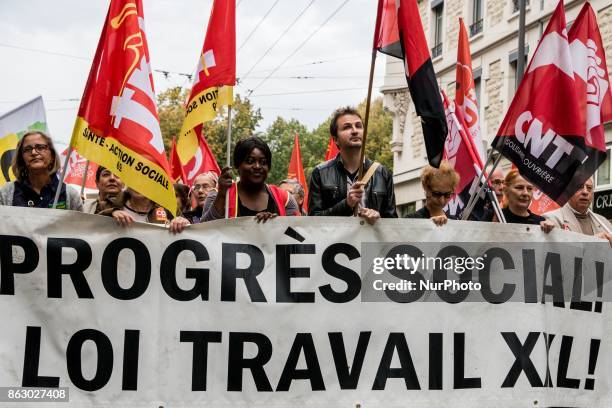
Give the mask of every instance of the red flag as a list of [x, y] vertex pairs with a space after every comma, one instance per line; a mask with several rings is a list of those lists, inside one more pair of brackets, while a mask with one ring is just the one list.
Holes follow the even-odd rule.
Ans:
[[560, 208], [560, 206], [553, 200], [541, 191], [536, 188], [533, 193], [533, 197], [529, 209], [530, 211], [538, 215], [542, 215], [546, 213]]
[[306, 213], [308, 212], [308, 187], [303, 167], [299, 142], [299, 138], [297, 132], [294, 137], [294, 144], [292, 153], [288, 169], [288, 179], [296, 179], [304, 190], [305, 195], [304, 196], [303, 208]]
[[197, 134], [199, 143], [198, 148], [194, 156], [186, 163], [182, 166], [185, 176], [184, 183], [190, 186], [192, 185], [195, 178], [201, 174], [210, 171], [214, 172], [219, 175], [221, 172], [220, 168], [205, 138], [202, 134], [202, 127], [199, 126], [195, 129]]
[[589, 2], [586, 2], [572, 26], [568, 35], [569, 40], [579, 105], [582, 112], [584, 112], [585, 140], [587, 146], [605, 153], [605, 140], [603, 123], [612, 121], [612, 95], [610, 88], [605, 53], [595, 14]]
[[466, 122], [467, 128], [467, 133], [470, 137], [475, 148], [480, 158], [482, 164], [486, 159], [479, 122], [478, 105], [475, 90], [468, 36], [463, 20], [460, 17], [459, 22], [460, 26], [459, 33], [456, 72], [456, 90], [455, 101], [457, 110]]
[[[572, 62], [568, 40], [566, 34], [566, 21], [562, 2], [560, 1], [544, 33], [494, 141], [494, 147], [517, 166], [521, 174], [559, 204], [563, 205], [594, 172], [600, 163], [601, 156], [598, 150], [585, 144], [585, 128], [577, 96]], [[500, 145], [504, 139], [504, 146]]]
[[[444, 148], [444, 157], [460, 176], [460, 180], [455, 189], [455, 194], [448, 203], [448, 212], [452, 215], [459, 215], [462, 211], [467, 203], [473, 190], [477, 187], [478, 176], [482, 169], [482, 165], [466, 130], [467, 126], [456, 106], [450, 103], [444, 91], [441, 91], [449, 131]], [[479, 207], [476, 211], [476, 214], [480, 211]]]
[[327, 161], [332, 159], [336, 157], [339, 152], [339, 150], [332, 136], [330, 134], [328, 145], [325, 156], [325, 161]]
[[186, 177], [182, 166], [180, 162], [176, 148], [176, 139], [174, 136], [172, 139], [172, 143], [170, 156], [170, 160], [171, 176], [174, 182], [178, 182], [176, 181], [180, 178], [184, 184], [185, 183]]
[[198, 63], [190, 95], [186, 107], [186, 114], [177, 143], [178, 152], [183, 164], [193, 159], [198, 147], [198, 139], [196, 127], [215, 118], [220, 107], [226, 105], [233, 105], [233, 87], [236, 81], [235, 0], [214, 0], [207, 28], [203, 47], [198, 58]]
[[70, 157], [66, 158], [69, 149], [65, 149], [62, 153], [64, 160], [69, 160], [68, 166], [64, 178], [64, 183], [82, 186], [85, 170], [87, 169], [85, 188], [92, 189], [97, 189], [95, 179], [95, 175], [99, 165], [90, 161], [88, 166], [87, 163], [87, 159], [79, 155], [76, 150], [72, 150]]
[[71, 144], [81, 155], [115, 172], [124, 183], [176, 214], [176, 201], [158, 118], [147, 43], [144, 27], [142, 0], [125, 1], [111, 0], [107, 16], [82, 99], [72, 137]]
[[[434, 71], [416, 0], [379, 0], [373, 48], [378, 50], [403, 59], [408, 85], [417, 115], [421, 117], [424, 137], [428, 160], [432, 166], [438, 167], [442, 158], [447, 131], [444, 109]], [[395, 38], [399, 39], [401, 53], [397, 53], [397, 42]], [[388, 26], [397, 20], [397, 28], [393, 26]]]

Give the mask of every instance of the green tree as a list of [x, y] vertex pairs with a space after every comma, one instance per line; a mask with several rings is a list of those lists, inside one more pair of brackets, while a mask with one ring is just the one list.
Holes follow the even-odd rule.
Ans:
[[[263, 117], [259, 108], [255, 108], [250, 100], [247, 98], [242, 99], [240, 95], [236, 95], [234, 99], [234, 104], [232, 107], [232, 133], [231, 154], [233, 154], [233, 150], [237, 141], [255, 134], [255, 130], [259, 124]], [[210, 147], [217, 160], [220, 167], [223, 168], [226, 164], [227, 131], [228, 113], [227, 107], [222, 107], [219, 114], [215, 120], [204, 123], [203, 132]]]
[[308, 140], [310, 133], [305, 126], [296, 119], [292, 119], [288, 121], [278, 116], [277, 118], [268, 128], [262, 137], [268, 144], [271, 150], [273, 159], [272, 167], [268, 176], [267, 183], [276, 184], [287, 177], [288, 168], [294, 144], [294, 137], [296, 133], [299, 135], [300, 144], [303, 162], [306, 151], [303, 145], [304, 141]]
[[[184, 103], [188, 98], [190, 90], [179, 87], [175, 87], [158, 94], [158, 112], [162, 134], [167, 153], [170, 151], [172, 137], [178, 136], [185, 117]], [[237, 139], [252, 135], [262, 118], [260, 109], [255, 109], [251, 102], [248, 98], [242, 99], [240, 95], [236, 95], [232, 109], [232, 152]], [[217, 160], [220, 167], [224, 167], [226, 163], [227, 112], [227, 107], [222, 107], [217, 118], [203, 125], [203, 132], [210, 147]]]
[[[393, 127], [391, 114], [384, 109], [382, 96], [372, 101], [370, 108], [370, 115], [368, 124], [368, 128], [366, 144], [366, 157], [379, 162], [391, 171], [393, 170], [393, 154], [390, 148]], [[365, 100], [358, 105], [357, 109], [365, 120]]]
[[188, 99], [189, 91], [180, 87], [175, 87], [168, 89], [157, 96], [158, 101], [157, 105], [161, 131], [165, 146], [166, 152], [170, 152], [172, 138], [178, 136], [185, 116], [184, 102]]

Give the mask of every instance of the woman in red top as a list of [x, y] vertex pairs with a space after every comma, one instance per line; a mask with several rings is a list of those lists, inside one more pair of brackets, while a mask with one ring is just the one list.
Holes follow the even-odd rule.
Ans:
[[226, 199], [226, 192], [229, 191], [229, 218], [248, 216], [254, 216], [257, 222], [265, 221], [278, 215], [282, 216], [289, 215], [299, 215], [299, 209], [293, 197], [285, 191], [273, 185], [265, 184], [272, 162], [272, 154], [267, 144], [258, 137], [252, 136], [238, 142], [234, 150], [233, 160], [239, 176], [239, 181], [233, 183], [231, 168], [224, 168], [218, 180], [218, 192], [210, 192], [204, 205], [204, 221], [224, 218]]

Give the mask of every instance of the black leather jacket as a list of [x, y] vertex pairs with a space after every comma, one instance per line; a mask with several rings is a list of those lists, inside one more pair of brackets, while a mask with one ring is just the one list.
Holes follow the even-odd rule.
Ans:
[[[310, 216], [353, 216], [353, 209], [346, 204], [347, 191], [347, 179], [348, 173], [344, 167], [338, 154], [336, 158], [320, 164], [314, 169], [310, 178], [308, 207]], [[376, 210], [380, 213], [381, 218], [397, 218], [392, 174], [382, 164], [376, 170], [365, 189], [367, 207]], [[365, 159], [364, 174], [372, 164], [371, 160]]]

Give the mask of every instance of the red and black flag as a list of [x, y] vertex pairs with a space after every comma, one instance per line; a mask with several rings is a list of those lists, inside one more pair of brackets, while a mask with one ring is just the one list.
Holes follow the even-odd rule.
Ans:
[[374, 48], [381, 52], [404, 60], [404, 66], [410, 92], [417, 115], [421, 117], [424, 137], [429, 163], [433, 166], [438, 167], [442, 158], [447, 131], [444, 109], [434, 71], [429, 50], [420, 17], [416, 0], [379, 0], [374, 41]]
[[527, 70], [493, 143], [496, 149], [516, 165], [520, 173], [560, 205], [564, 205], [574, 193], [596, 170], [605, 154], [587, 142], [585, 136], [586, 126], [584, 120], [585, 112], [581, 110], [576, 88], [572, 58], [568, 41], [563, 3], [560, 1], [548, 25], [528, 66]]

